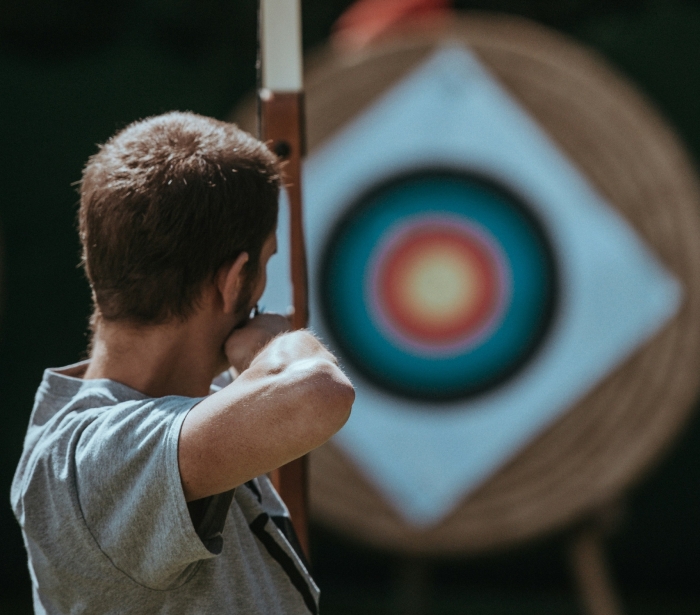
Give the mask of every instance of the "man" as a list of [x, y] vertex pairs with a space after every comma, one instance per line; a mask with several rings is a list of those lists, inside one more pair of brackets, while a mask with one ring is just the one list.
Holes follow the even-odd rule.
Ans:
[[[310, 332], [290, 332], [286, 317], [264, 314], [249, 318], [266, 285], [265, 266], [276, 249], [275, 229], [280, 178], [275, 159], [265, 146], [234, 126], [188, 113], [171, 113], [133, 124], [114, 136], [89, 161], [83, 173], [79, 219], [84, 265], [92, 289], [94, 306], [90, 360], [61, 369], [47, 370], [37, 394], [22, 456], [12, 487], [12, 504], [25, 536], [37, 613], [289, 614], [317, 613], [318, 591], [285, 528], [286, 509], [264, 474], [326, 442], [347, 420], [355, 393], [333, 357]], [[240, 375], [230, 384], [211, 394], [212, 379], [230, 366]]]

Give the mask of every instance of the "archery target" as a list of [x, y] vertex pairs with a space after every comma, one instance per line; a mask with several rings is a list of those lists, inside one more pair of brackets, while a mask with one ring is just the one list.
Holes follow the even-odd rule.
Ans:
[[[700, 222], [697, 215], [698, 189], [694, 173], [677, 141], [633, 89], [583, 49], [542, 28], [519, 20], [483, 16], [457, 19], [448, 29], [416, 38], [414, 33], [350, 58], [320, 54], [306, 90], [310, 154], [303, 173], [310, 280], [311, 328], [335, 351], [357, 388], [352, 417], [333, 441], [311, 454], [311, 505], [314, 518], [342, 532], [394, 550], [422, 553], [471, 552], [507, 545], [567, 524], [627, 487], [668, 444], [684, 422], [697, 392], [700, 355]], [[490, 369], [450, 379], [449, 369], [429, 370], [437, 362], [444, 367], [489, 347], [509, 317], [523, 317], [521, 347], [511, 339]], [[286, 210], [282, 207], [279, 226], [280, 255], [272, 262], [263, 305], [285, 311], [290, 303]], [[500, 208], [511, 229], [507, 232], [478, 213]], [[520, 277], [514, 244], [530, 256], [530, 274]], [[515, 301], [526, 288], [529, 302]], [[462, 195], [445, 200], [442, 190]]]
[[[676, 281], [628, 225], [551, 142], [465, 47], [447, 46], [438, 50], [307, 160], [304, 177], [310, 266], [311, 327], [326, 340], [358, 387], [352, 416], [333, 440], [373, 481], [396, 511], [417, 528], [435, 525], [539, 432], [566, 411], [670, 319], [678, 308], [682, 291]], [[428, 275], [436, 285], [435, 255], [444, 276], [466, 288], [481, 273], [481, 290], [487, 305], [481, 321], [468, 329], [469, 310], [462, 307], [463, 329], [448, 341], [427, 333], [426, 292], [415, 288]], [[452, 242], [449, 259], [436, 248], [435, 235], [449, 231]], [[502, 190], [500, 194], [459, 178], [471, 175], [486, 177]], [[451, 168], [452, 176], [430, 176], [430, 168]], [[549, 247], [557, 264], [557, 278], [546, 264]], [[551, 309], [555, 281], [562, 291], [554, 313]], [[438, 321], [446, 330], [456, 324], [443, 312]], [[449, 302], [452, 293], [442, 285], [442, 296], [429, 299]], [[457, 236], [463, 252], [454, 250]]]
[[466, 398], [495, 386], [517, 370], [536, 349], [551, 321], [556, 275], [549, 243], [540, 225], [516, 197], [482, 179], [466, 173], [426, 170], [392, 180], [361, 197], [336, 224], [321, 258], [320, 291], [323, 312], [333, 336], [348, 361], [377, 386], [403, 396], [434, 401]]
[[304, 171], [306, 230], [309, 248], [311, 328], [325, 340], [357, 386], [353, 414], [334, 440], [381, 491], [392, 507], [416, 528], [435, 525], [554, 420], [566, 412], [668, 321], [679, 308], [682, 291], [677, 281], [626, 223], [465, 47], [440, 48], [308, 159]]

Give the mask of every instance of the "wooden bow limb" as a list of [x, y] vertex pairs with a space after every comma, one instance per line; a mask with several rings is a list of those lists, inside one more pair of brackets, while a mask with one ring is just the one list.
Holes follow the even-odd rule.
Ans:
[[[287, 193], [290, 210], [291, 252], [290, 256], [294, 312], [292, 322], [294, 329], [306, 328], [308, 321], [308, 292], [306, 258], [303, 228], [301, 180], [301, 161], [305, 151], [305, 132], [302, 81], [301, 19], [299, 0], [259, 0], [259, 86], [258, 90], [259, 138], [268, 144], [283, 163], [283, 178]], [[293, 525], [305, 554], [309, 556], [308, 525], [307, 458], [303, 457], [275, 470], [271, 476], [274, 486], [288, 507]]]

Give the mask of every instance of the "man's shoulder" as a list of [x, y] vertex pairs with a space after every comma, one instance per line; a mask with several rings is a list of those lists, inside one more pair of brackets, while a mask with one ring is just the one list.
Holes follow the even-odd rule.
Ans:
[[26, 496], [33, 484], [49, 487], [64, 482], [68, 487], [80, 480], [78, 475], [90, 476], [95, 463], [102, 470], [123, 464], [138, 451], [153, 451], [159, 441], [163, 444], [176, 436], [181, 418], [199, 400], [191, 398], [174, 396], [159, 398], [150, 398], [117, 382], [105, 379], [83, 380], [70, 373], [76, 366], [47, 370], [37, 393], [24, 443], [23, 452], [16, 471], [12, 489], [13, 506], [19, 505], [19, 500]]
[[42, 381], [37, 391], [29, 425], [29, 430], [35, 427], [44, 428], [50, 423], [62, 422], [67, 416], [78, 422], [90, 421], [103, 414], [128, 414], [140, 408], [146, 408], [156, 410], [166, 408], [171, 411], [179, 407], [192, 407], [199, 399], [180, 396], [150, 397], [124, 384], [107, 378], [89, 379], [81, 378], [89, 362], [84, 361], [61, 368], [50, 368], [45, 370]]

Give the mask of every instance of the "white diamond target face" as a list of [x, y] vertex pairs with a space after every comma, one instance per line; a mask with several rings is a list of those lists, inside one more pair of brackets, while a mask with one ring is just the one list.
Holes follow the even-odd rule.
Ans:
[[[600, 382], [675, 315], [681, 300], [681, 287], [611, 204], [607, 203], [522, 108], [463, 47], [441, 49], [313, 153], [304, 168], [305, 226], [308, 247], [311, 328], [329, 345], [356, 386], [356, 400], [349, 421], [333, 440], [405, 520], [419, 527], [438, 523], [453, 507]], [[262, 302], [267, 309], [285, 310], [290, 305], [286, 210], [283, 206], [278, 233], [280, 257], [270, 265], [268, 288]]]

